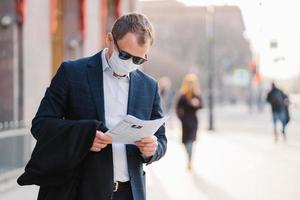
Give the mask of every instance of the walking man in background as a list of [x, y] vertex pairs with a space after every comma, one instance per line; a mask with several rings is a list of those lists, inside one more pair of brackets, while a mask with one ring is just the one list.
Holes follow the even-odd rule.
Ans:
[[286, 134], [285, 130], [286, 126], [289, 121], [289, 113], [288, 108], [289, 100], [286, 94], [283, 93], [275, 84], [276, 83], [272, 83], [271, 88], [267, 95], [267, 102], [269, 102], [271, 106], [272, 112], [273, 121], [274, 129], [274, 140], [276, 143], [278, 139], [277, 126], [277, 121], [280, 121], [282, 125], [282, 135], [284, 140], [286, 141]]
[[164, 125], [160, 127], [154, 135], [143, 139], [134, 144], [115, 144], [110, 136], [106, 135], [106, 131], [116, 125], [127, 113], [143, 120], [163, 118], [157, 81], [140, 71], [139, 66], [147, 60], [147, 55], [154, 38], [152, 25], [144, 15], [132, 13], [120, 17], [115, 23], [111, 32], [107, 33], [106, 41], [107, 47], [93, 56], [73, 61], [64, 62], [59, 69], [46, 92], [35, 117], [32, 122], [31, 134], [38, 140], [30, 161], [25, 168], [25, 172], [18, 180], [19, 185], [26, 185], [35, 184], [40, 186], [38, 200], [141, 200], [146, 200], [145, 172], [143, 170], [143, 163], [149, 164], [160, 159], [165, 154], [167, 142]]

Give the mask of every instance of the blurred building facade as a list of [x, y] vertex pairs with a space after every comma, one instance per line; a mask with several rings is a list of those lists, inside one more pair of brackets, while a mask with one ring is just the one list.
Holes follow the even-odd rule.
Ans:
[[29, 128], [31, 121], [34, 116], [41, 99], [53, 75], [63, 60], [72, 59], [96, 53], [100, 48], [104, 46], [106, 32], [110, 30], [115, 19], [123, 13], [136, 10], [136, 0], [59, 0], [0, 0], [0, 7], [0, 117], [0, 192], [15, 184], [15, 178], [20, 174], [29, 158], [33, 143]]
[[[141, 2], [140, 7], [141, 11], [148, 16], [153, 23], [156, 31], [156, 37], [154, 46], [149, 57], [151, 64], [145, 66], [145, 71], [155, 75], [156, 77], [163, 76], [170, 76], [175, 85], [179, 85], [184, 74], [188, 72], [195, 72], [199, 74], [203, 91], [207, 90], [209, 73], [213, 70], [214, 82], [215, 87], [214, 92], [218, 101], [231, 101], [233, 97], [240, 98], [245, 101], [246, 90], [249, 86], [249, 80], [251, 75], [248, 66], [252, 59], [252, 55], [249, 43], [244, 36], [245, 27], [240, 9], [235, 6], [216, 6], [212, 8], [203, 6], [197, 6], [189, 7], [174, 0], [155, 1], [147, 1]], [[208, 54], [209, 45], [212, 45], [212, 55]], [[211, 55], [212, 61], [208, 61]], [[214, 66], [209, 66], [211, 62]]]

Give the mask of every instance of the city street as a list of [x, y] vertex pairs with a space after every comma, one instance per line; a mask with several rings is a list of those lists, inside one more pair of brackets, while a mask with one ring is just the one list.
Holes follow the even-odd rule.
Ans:
[[288, 128], [288, 140], [285, 144], [281, 139], [275, 144], [272, 137], [272, 126], [271, 119], [268, 107], [266, 107], [265, 112], [249, 114], [247, 108], [242, 106], [234, 107], [230, 107], [218, 108], [215, 110], [216, 116], [216, 132], [208, 132], [205, 130], [206, 122], [206, 113], [201, 112], [202, 126], [195, 149], [194, 164], [194, 169], [191, 173], [187, 172], [185, 164], [185, 157], [182, 146], [178, 144], [179, 138], [178, 128], [169, 131], [168, 134], [170, 142], [169, 151], [165, 159], [158, 163], [151, 166], [150, 169], [153, 178], [158, 185], [153, 184], [151, 188], [163, 186], [163, 189], [159, 188], [162, 194], [166, 195], [168, 199], [198, 199], [221, 200], [274, 200], [281, 199], [296, 200], [300, 198], [300, 159], [299, 155], [300, 151], [300, 140], [299, 133], [300, 129], [299, 120], [300, 115], [299, 108], [291, 111], [292, 120]]
[[[55, 196], [85, 200], [114, 197], [113, 189], [108, 182], [115, 180], [122, 181], [129, 180], [136, 200], [300, 200], [300, 26], [295, 23], [300, 17], [298, 2], [282, 0], [277, 1], [259, 0], [247, 1], [225, 0], [84, 0], [78, 1], [66, 0], [0, 0], [0, 200], [37, 200], [39, 186], [18, 186], [17, 181], [31, 157], [37, 138], [38, 144], [33, 155], [33, 161], [26, 169], [41, 172], [48, 185], [57, 179], [65, 179], [65, 185], [54, 183], [55, 187], [45, 187], [41, 200], [48, 199], [51, 192]], [[135, 143], [140, 148], [106, 148], [113, 143], [133, 144], [141, 138], [145, 140]], [[155, 122], [165, 122], [167, 139], [158, 131], [159, 138], [151, 136], [163, 124]], [[100, 133], [93, 137], [95, 129], [103, 131], [110, 128], [112, 139]], [[143, 120], [144, 124], [123, 118], [127, 113]], [[142, 155], [155, 159], [163, 158], [149, 165], [145, 164]], [[115, 183], [120, 187], [130, 187], [129, 183]], [[279, 121], [274, 130], [273, 119]], [[165, 119], [162, 115], [162, 110], [168, 113]], [[121, 198], [126, 198], [129, 194], [120, 194]], [[150, 118], [163, 118], [152, 122]], [[145, 172], [146, 177], [137, 177]], [[81, 172], [77, 176], [72, 170]], [[280, 120], [284, 122], [283, 129]]]
[[[272, 126], [271, 119], [268, 107], [266, 107], [264, 112], [249, 114], [246, 107], [240, 106], [227, 106], [215, 109], [216, 117], [216, 132], [206, 132], [206, 112], [201, 110], [200, 117], [201, 130], [199, 131], [198, 140], [195, 146], [194, 163], [192, 171], [188, 171], [186, 167], [186, 159], [184, 149], [180, 142], [180, 127], [176, 118], [172, 116], [168, 125], [168, 133], [169, 143], [167, 155], [161, 161], [146, 167], [147, 179], [147, 194], [150, 200], [162, 199], [179, 200], [187, 199], [192, 200], [285, 200], [296, 200], [300, 199], [300, 175], [299, 171], [300, 167], [300, 148], [299, 123], [300, 115], [299, 108], [292, 110], [291, 114], [292, 118], [287, 131], [288, 136], [288, 140], [285, 144], [281, 139], [276, 143], [273, 142], [272, 133]], [[7, 199], [11, 200], [24, 199], [35, 199], [37, 191], [36, 187], [19, 187], [4, 193], [0, 194], [0, 199]]]

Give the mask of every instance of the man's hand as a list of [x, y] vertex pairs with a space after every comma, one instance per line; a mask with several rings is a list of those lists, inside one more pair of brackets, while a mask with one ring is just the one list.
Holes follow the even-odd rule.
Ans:
[[156, 136], [152, 136], [144, 138], [142, 140], [135, 142], [135, 143], [139, 149], [142, 154], [147, 157], [149, 157], [153, 156], [156, 151], [158, 143], [157, 140]]
[[92, 147], [89, 149], [94, 152], [99, 152], [109, 144], [113, 143], [112, 142], [112, 140], [111, 136], [109, 136], [100, 131], [96, 131], [96, 133], [93, 143]]

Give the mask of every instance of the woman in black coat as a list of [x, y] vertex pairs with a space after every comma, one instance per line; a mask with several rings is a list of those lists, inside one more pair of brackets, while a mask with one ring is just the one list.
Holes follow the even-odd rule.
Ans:
[[192, 164], [192, 156], [193, 144], [196, 139], [197, 132], [198, 126], [198, 120], [196, 114], [197, 110], [203, 107], [203, 105], [199, 87], [198, 79], [195, 74], [187, 74], [184, 78], [181, 88], [181, 94], [180, 94], [176, 108], [176, 112], [182, 124], [182, 141], [184, 145], [188, 155], [188, 168], [190, 171]]

